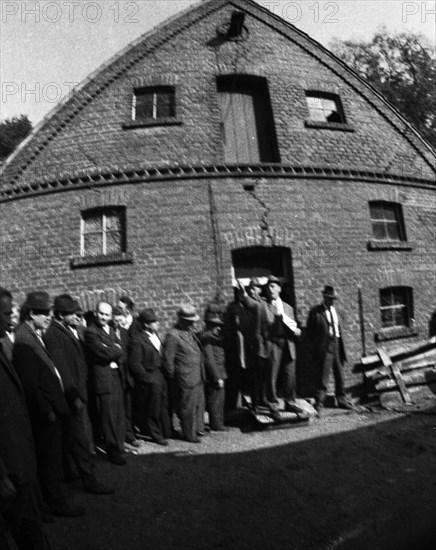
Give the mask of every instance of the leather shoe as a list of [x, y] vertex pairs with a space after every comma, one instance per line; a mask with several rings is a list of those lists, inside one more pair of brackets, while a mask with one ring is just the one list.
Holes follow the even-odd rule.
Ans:
[[305, 412], [304, 411], [300, 406], [293, 402], [286, 402], [285, 405], [285, 411], [294, 413], [298, 414], [302, 414]]
[[282, 417], [279, 411], [275, 410], [274, 410], [270, 412], [270, 414], [271, 418], [276, 421], [282, 421]]
[[185, 438], [185, 441], [192, 443], [201, 443], [201, 439], [197, 438]]
[[345, 399], [338, 399], [337, 403], [337, 407], [342, 409], [353, 410], [355, 409], [354, 405]]
[[108, 453], [107, 457], [110, 462], [116, 465], [126, 465], [127, 462], [126, 461], [119, 453]]
[[134, 438], [129, 438], [124, 442], [131, 446], [136, 448], [140, 448], [141, 446], [141, 442], [138, 440]]
[[64, 501], [57, 501], [49, 505], [50, 511], [54, 516], [73, 517], [77, 517], [82, 515], [85, 513], [85, 509], [81, 506], [73, 505], [63, 500]]
[[206, 434], [204, 431], [198, 431], [197, 434], [199, 437], [203, 437], [207, 435]]
[[166, 439], [162, 438], [163, 439], [153, 439], [152, 441], [157, 444], [163, 446], [168, 446], [169, 444], [169, 443]]
[[86, 492], [99, 495], [105, 495], [112, 494], [115, 492], [113, 488], [108, 487], [102, 484], [95, 479], [91, 479], [93, 480], [85, 481], [83, 487], [85, 492]]

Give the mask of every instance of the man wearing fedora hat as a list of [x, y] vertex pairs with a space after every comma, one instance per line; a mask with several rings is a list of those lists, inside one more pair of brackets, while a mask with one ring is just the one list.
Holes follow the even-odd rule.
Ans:
[[13, 364], [21, 380], [26, 397], [34, 436], [38, 468], [38, 475], [43, 495], [51, 512], [56, 515], [67, 516], [78, 516], [84, 514], [84, 508], [70, 504], [66, 501], [62, 486], [63, 477], [62, 456], [62, 422], [71, 414], [64, 394], [65, 388], [61, 375], [48, 352], [42, 337], [50, 324], [52, 303], [48, 294], [43, 291], [35, 291], [28, 294], [22, 307], [23, 321], [17, 328], [13, 356]]
[[88, 394], [87, 390], [88, 370], [77, 327], [80, 323], [77, 313], [81, 306], [67, 293], [54, 297], [54, 317], [43, 338], [49, 353], [61, 375], [64, 385], [65, 396], [69, 405], [71, 414], [68, 420], [64, 422], [64, 451], [65, 463], [70, 469], [69, 475], [74, 475], [75, 468], [77, 468], [85, 491], [96, 494], [113, 494], [113, 490], [98, 482], [95, 476], [93, 458], [90, 452], [90, 443], [87, 433], [88, 420], [87, 415]]
[[[266, 402], [271, 412], [271, 416], [276, 420], [281, 420], [279, 409], [280, 404], [278, 394], [283, 396], [285, 411], [293, 412], [299, 414], [304, 411], [296, 404], [296, 339], [302, 334], [297, 324], [292, 306], [282, 301], [280, 296], [282, 284], [280, 279], [273, 275], [269, 275], [267, 283], [267, 300], [259, 302], [246, 296], [245, 301], [250, 307], [256, 308], [257, 314], [256, 334], [259, 358], [263, 361], [266, 371], [264, 377], [264, 394]], [[281, 383], [279, 388], [279, 379]]]
[[203, 357], [200, 342], [194, 331], [194, 324], [200, 319], [194, 306], [188, 304], [181, 307], [178, 312], [178, 321], [175, 327], [168, 332], [164, 346], [164, 369], [173, 386], [176, 409], [181, 422], [182, 434], [185, 440], [194, 443], [200, 443], [198, 436], [204, 434], [204, 382], [205, 378]]
[[333, 304], [338, 297], [333, 286], [326, 284], [322, 292], [323, 302], [313, 307], [309, 313], [307, 325], [307, 334], [312, 343], [312, 347], [316, 370], [316, 403], [315, 408], [321, 416], [332, 370], [334, 375], [335, 383], [335, 390], [338, 406], [347, 409], [354, 409], [346, 398], [344, 385], [343, 364], [346, 360], [346, 356], [339, 316]]
[[204, 355], [206, 379], [205, 390], [207, 410], [209, 414], [209, 424], [212, 431], [225, 431], [224, 422], [225, 381], [227, 378], [227, 374], [225, 364], [225, 356], [221, 331], [224, 323], [218, 314], [208, 311], [205, 316], [206, 327], [201, 337], [201, 341]]
[[167, 384], [162, 369], [162, 358], [163, 348], [157, 332], [159, 325], [156, 315], [153, 309], [148, 308], [141, 311], [137, 317], [136, 330], [132, 332], [128, 347], [128, 368], [135, 382], [134, 399], [134, 422], [138, 427], [141, 433], [147, 433], [155, 443], [164, 446], [169, 445], [167, 440], [171, 435], [171, 429], [168, 408]]
[[[32, 432], [23, 389], [19, 378], [0, 342], [0, 548], [20, 548], [20, 550], [47, 550], [41, 518], [37, 503], [38, 485], [36, 460]], [[4, 337], [7, 331], [11, 329], [12, 294], [0, 286], [0, 338]], [[11, 535], [18, 546], [11, 542]], [[6, 522], [2, 526], [2, 516]]]

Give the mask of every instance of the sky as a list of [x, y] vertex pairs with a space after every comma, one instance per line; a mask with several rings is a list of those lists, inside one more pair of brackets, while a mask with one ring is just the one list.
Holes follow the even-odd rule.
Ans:
[[[164, 20], [197, 3], [197, 0], [1, 0], [0, 5], [0, 120], [27, 113], [34, 126], [76, 85], [125, 46]], [[256, 0], [259, 4], [291, 23], [325, 46], [334, 38], [347, 39], [370, 39], [374, 33], [384, 25], [391, 32], [411, 32], [423, 34], [434, 48], [436, 41], [436, 1], [368, 0], [297, 0]]]

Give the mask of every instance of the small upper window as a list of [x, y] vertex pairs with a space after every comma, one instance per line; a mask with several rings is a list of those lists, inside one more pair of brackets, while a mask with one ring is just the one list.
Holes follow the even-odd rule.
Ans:
[[126, 238], [125, 207], [117, 207], [115, 208], [94, 209], [82, 213], [81, 228], [81, 257], [105, 256], [126, 252]]
[[151, 87], [136, 89], [134, 93], [132, 119], [135, 121], [164, 119], [168, 118], [175, 117], [175, 91], [173, 87], [167, 86], [160, 86], [156, 87]]
[[321, 92], [306, 92], [306, 99], [309, 112], [309, 120], [323, 123], [346, 123], [345, 118], [339, 97], [335, 95]]
[[413, 313], [413, 306], [412, 289], [409, 287], [388, 287], [380, 290], [380, 307], [382, 327], [384, 328], [399, 327], [410, 327], [412, 323]]
[[372, 226], [373, 238], [377, 240], [388, 240], [405, 241], [406, 239], [403, 219], [401, 205], [396, 203], [377, 201], [379, 202], [370, 202], [370, 213]]

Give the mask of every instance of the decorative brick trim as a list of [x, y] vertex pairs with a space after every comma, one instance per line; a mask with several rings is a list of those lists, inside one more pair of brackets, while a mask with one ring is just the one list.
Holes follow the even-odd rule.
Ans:
[[29, 196], [39, 195], [81, 188], [92, 188], [102, 186], [159, 181], [191, 179], [230, 178], [276, 178], [334, 180], [346, 180], [399, 185], [414, 187], [436, 188], [436, 181], [418, 178], [411, 178], [394, 174], [326, 167], [308, 167], [277, 164], [256, 164], [254, 165], [193, 165], [153, 168], [134, 168], [122, 170], [104, 172], [100, 170], [68, 178], [12, 187], [0, 190], [0, 202], [8, 201]]

